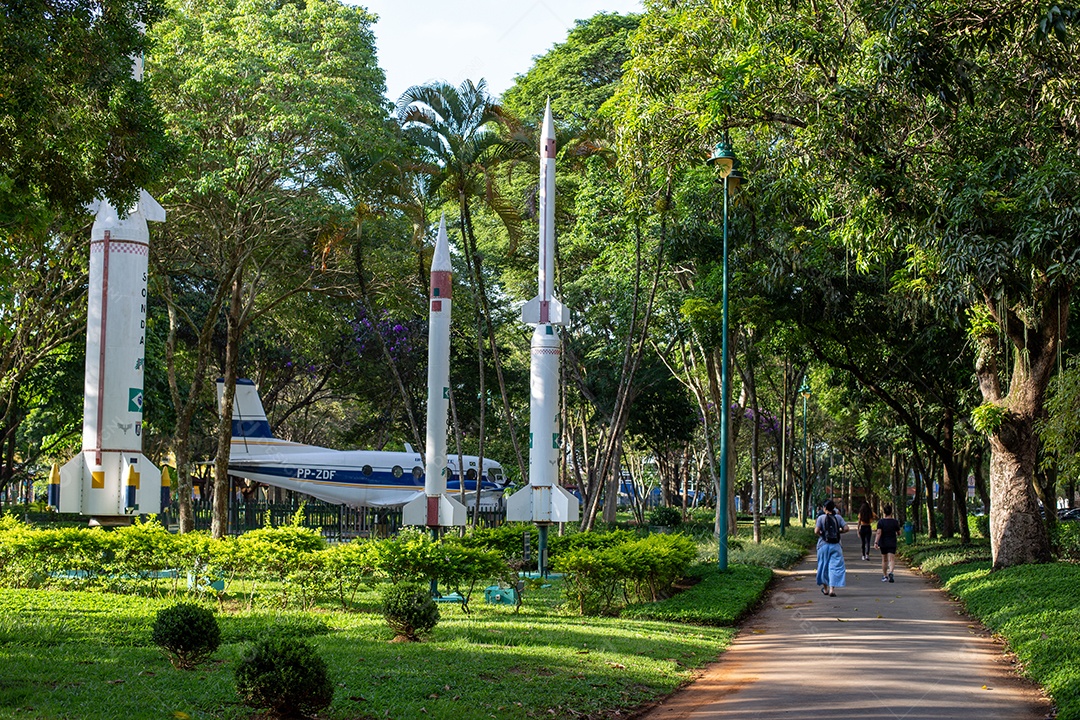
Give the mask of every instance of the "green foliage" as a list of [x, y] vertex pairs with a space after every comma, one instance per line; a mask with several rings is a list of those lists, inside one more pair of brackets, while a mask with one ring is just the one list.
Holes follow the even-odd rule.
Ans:
[[1070, 359], [1064, 371], [1057, 374], [1050, 384], [1047, 397], [1047, 417], [1037, 423], [1036, 428], [1043, 445], [1043, 455], [1047, 462], [1055, 462], [1061, 478], [1080, 476], [1080, 423], [1075, 422], [1080, 413], [1080, 357]]
[[1000, 405], [991, 402], [987, 402], [977, 407], [972, 410], [971, 415], [973, 426], [980, 432], [986, 434], [994, 434], [1004, 421], [1007, 413], [1006, 409]]
[[764, 537], [761, 543], [743, 542], [738, 548], [732, 547], [729, 553], [729, 562], [733, 564], [742, 564], [773, 568], [785, 568], [791, 566], [803, 558], [812, 544], [805, 542], [804, 533], [797, 532], [803, 528], [789, 528], [789, 535], [785, 540], [777, 537]]
[[381, 594], [383, 615], [387, 623], [395, 632], [396, 636], [411, 641], [419, 641], [421, 637], [431, 632], [439, 621], [439, 610], [428, 589], [416, 583], [403, 583], [384, 586]]
[[650, 511], [648, 515], [648, 524], [651, 526], [660, 526], [675, 527], [681, 525], [683, 520], [681, 512], [678, 508], [667, 506], [657, 506]]
[[519, 560], [523, 555], [524, 542], [522, 533], [529, 532], [531, 556], [535, 557], [538, 539], [538, 535], [535, 525], [522, 523], [505, 523], [492, 527], [471, 527], [464, 537], [460, 539], [460, 544], [466, 547], [473, 547], [497, 552], [506, 561]]
[[659, 620], [707, 625], [734, 625], [759, 601], [771, 581], [772, 571], [766, 567], [732, 564], [726, 572], [720, 572], [715, 564], [695, 566], [688, 576], [688, 581], [695, 584], [670, 598], [658, 602], [632, 604], [623, 609], [620, 617], [626, 618]]
[[179, 603], [158, 612], [152, 630], [152, 640], [169, 658], [174, 667], [181, 669], [192, 669], [215, 652], [220, 645], [221, 633], [213, 612], [209, 609], [193, 603]]
[[965, 545], [958, 539], [933, 541], [921, 539], [916, 545], [899, 545], [898, 554], [929, 572], [939, 573], [942, 568], [978, 560], [988, 560], [992, 557], [989, 540], [981, 540]]
[[970, 340], [977, 342], [991, 342], [997, 340], [999, 327], [987, 307], [981, 304], [972, 306], [967, 310], [968, 326], [967, 330]]
[[638, 16], [600, 13], [586, 20], [578, 20], [563, 43], [559, 43], [537, 59], [527, 73], [517, 77], [514, 84], [502, 97], [504, 106], [520, 117], [533, 117], [538, 120], [543, 112], [545, 99], [550, 98], [554, 117], [578, 132], [594, 124], [600, 107], [611, 95], [622, 74], [622, 65], [629, 58], [628, 37], [638, 26]]
[[[583, 540], [577, 548], [562, 551], [552, 560], [552, 569], [564, 573], [565, 591], [568, 604], [581, 615], [614, 614], [620, 605], [629, 600], [654, 601], [668, 594], [676, 581], [684, 575], [696, 557], [697, 549], [693, 541], [682, 535], [650, 535], [641, 539], [626, 539], [622, 542], [589, 548]], [[617, 537], [627, 537], [621, 534], [609, 533]]]
[[1080, 561], [1080, 522], [1074, 521], [1056, 523], [1053, 527], [1051, 541], [1057, 557], [1063, 560], [1074, 562]]
[[333, 595], [345, 610], [354, 600], [358, 591], [373, 574], [377, 566], [373, 543], [356, 540], [351, 542], [334, 545], [323, 552], [323, 566], [330, 580]]
[[577, 550], [601, 550], [630, 542], [637, 537], [634, 533], [628, 530], [613, 530], [606, 532], [601, 531], [579, 532], [574, 532], [561, 536], [549, 537], [549, 554], [552, 559], [559, 557], [562, 553]]
[[83, 204], [105, 195], [124, 208], [134, 199], [138, 188], [150, 186], [160, 173], [168, 153], [159, 113], [150, 101], [145, 86], [131, 77], [132, 60], [149, 46], [139, 28], [150, 25], [161, 13], [161, 3], [136, 0], [118, 0], [105, 7], [95, 0], [77, 0], [56, 4], [38, 1], [5, 3], [0, 31], [0, 195], [0, 228], [25, 227], [55, 208], [77, 214]]
[[972, 538], [990, 539], [989, 519], [989, 515], [968, 515], [967, 520], [969, 529], [969, 533]]
[[301, 639], [275, 636], [269, 636], [257, 641], [244, 651], [236, 666], [235, 675], [237, 691], [244, 704], [256, 708], [268, 708], [275, 717], [292, 718], [311, 715], [329, 706], [333, 699], [334, 685], [329, 676], [326, 663], [317, 653], [312, 645]]

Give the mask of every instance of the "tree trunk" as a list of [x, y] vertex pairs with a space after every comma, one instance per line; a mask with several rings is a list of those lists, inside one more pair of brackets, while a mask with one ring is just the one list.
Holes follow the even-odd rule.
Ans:
[[753, 542], [760, 544], [761, 540], [761, 488], [759, 440], [760, 436], [760, 412], [757, 399], [754, 366], [753, 335], [748, 331], [742, 334], [746, 342], [744, 362], [738, 364], [749, 406], [753, 415], [751, 429], [751, 482], [752, 526]]
[[985, 298], [985, 307], [1009, 339], [1015, 349], [1008, 395], [1004, 394], [995, 343], [988, 338], [980, 343], [976, 372], [984, 402], [1002, 410], [1000, 421], [989, 433], [991, 451], [990, 474], [991, 498], [990, 527], [994, 570], [1021, 564], [1050, 561], [1051, 557], [1049, 536], [1040, 516], [1034, 488], [1034, 480], [1039, 441], [1034, 429], [1036, 422], [1046, 416], [1045, 393], [1056, 363], [1058, 349], [1064, 344], [1067, 330], [1071, 287], [1060, 282], [1056, 288], [1045, 282], [1034, 287], [1031, 317], [1021, 318], [1012, 307], [999, 307], [996, 299], [988, 294]]
[[942, 484], [939, 495], [939, 507], [943, 515], [941, 533], [944, 538], [951, 539], [956, 531], [954, 501], [955, 496], [954, 485], [960, 480], [956, 476], [954, 445], [954, 417], [949, 407], [944, 407], [942, 415], [940, 441], [948, 458], [953, 458], [953, 462], [943, 462], [942, 467]]
[[[471, 247], [471, 255], [474, 266], [474, 280], [479, 298], [482, 316], [487, 332], [487, 337], [502, 401], [507, 428], [522, 477], [527, 479], [526, 465], [519, 445], [514, 418], [511, 409], [494, 332], [494, 322], [492, 318], [483, 277], [482, 258], [477, 248], [472, 226], [471, 212], [465, 195], [462, 191], [460, 195], [462, 231], [467, 240], [467, 245]], [[479, 459], [477, 493], [477, 513], [479, 506], [480, 488], [479, 484], [483, 475], [483, 455], [481, 451]], [[481, 392], [481, 402], [485, 395]]]
[[194, 530], [194, 519], [192, 503], [193, 487], [191, 471], [191, 449], [190, 432], [195, 413], [198, 408], [206, 377], [206, 371], [210, 360], [213, 333], [228, 287], [228, 283], [218, 283], [213, 297], [205, 313], [198, 337], [196, 352], [196, 361], [186, 399], [182, 399], [177, 374], [175, 355], [176, 336], [179, 330], [178, 310], [173, 300], [169, 279], [165, 278], [161, 284], [166, 302], [169, 322], [166, 344], [166, 370], [172, 404], [177, 417], [173, 437], [174, 450], [177, 472], [177, 499], [179, 532], [186, 533]]
[[227, 333], [223, 395], [218, 430], [214, 485], [211, 535], [217, 539], [223, 538], [228, 532], [228, 509], [230, 500], [228, 467], [230, 456], [232, 433], [232, 412], [238, 371], [241, 329], [243, 274], [242, 269], [237, 269], [232, 281], [227, 320]]
[[990, 437], [991, 451], [990, 477], [991, 495], [990, 529], [994, 570], [1018, 564], [1045, 562], [1051, 560], [1048, 536], [1038, 510], [1038, 505], [1033, 485], [1038, 440], [1030, 424], [1015, 423], [1006, 431], [1002, 429]]

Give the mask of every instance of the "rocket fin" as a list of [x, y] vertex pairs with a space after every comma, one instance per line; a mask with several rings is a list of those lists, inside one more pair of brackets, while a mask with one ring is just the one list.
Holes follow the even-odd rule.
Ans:
[[539, 324], [540, 320], [540, 298], [537, 296], [528, 301], [522, 306], [521, 315], [523, 322], [529, 324]]
[[569, 318], [566, 307], [554, 295], [549, 302], [549, 323], [557, 325], [566, 325]]
[[557, 522], [578, 522], [580, 510], [578, 498], [559, 485], [552, 485], [552, 519]]
[[[567, 309], [554, 295], [548, 302], [548, 315], [547, 324], [566, 325], [569, 319]], [[536, 296], [528, 301], [522, 307], [521, 314], [523, 323], [536, 325], [542, 322], [540, 317], [541, 301], [540, 297]]]
[[148, 193], [144, 190], [140, 189], [137, 209], [144, 217], [147, 221], [164, 222], [166, 218], [166, 214], [164, 208]]
[[[445, 494], [437, 496], [437, 527], [465, 526], [467, 515], [466, 507], [459, 501]], [[418, 497], [407, 503], [402, 508], [402, 524], [408, 526], [429, 526], [429, 497], [421, 493]], [[432, 499], [436, 499], [433, 495]]]
[[532, 522], [533, 518], [532, 505], [533, 487], [528, 485], [523, 488], [506, 499], [506, 520], [518, 522]]
[[138, 467], [139, 479], [138, 488], [136, 492], [136, 502], [139, 514], [155, 514], [161, 512], [161, 470], [154, 465], [150, 460], [140, 453], [137, 457], [137, 463], [132, 463]]
[[60, 496], [58, 506], [58, 510], [62, 512], [81, 512], [82, 506], [83, 481], [84, 475], [89, 475], [84, 455], [81, 451], [60, 468]]

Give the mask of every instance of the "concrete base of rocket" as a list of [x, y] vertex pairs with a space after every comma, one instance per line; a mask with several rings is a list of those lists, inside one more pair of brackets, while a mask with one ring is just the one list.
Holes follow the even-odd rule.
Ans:
[[160, 513], [162, 472], [143, 455], [137, 452], [88, 450], [80, 453], [60, 468], [56, 508], [61, 512], [79, 513], [100, 518], [107, 524], [113, 524], [107, 518], [131, 518], [138, 515]]
[[462, 503], [446, 494], [439, 494], [430, 496], [422, 495], [404, 505], [402, 509], [402, 525], [411, 526], [443, 527], [460, 526], [465, 526], [467, 521], [467, 513], [466, 508]]
[[572, 494], [559, 485], [529, 485], [507, 498], [506, 521], [515, 521], [543, 523], [548, 522], [575, 522], [579, 520], [579, 500]]

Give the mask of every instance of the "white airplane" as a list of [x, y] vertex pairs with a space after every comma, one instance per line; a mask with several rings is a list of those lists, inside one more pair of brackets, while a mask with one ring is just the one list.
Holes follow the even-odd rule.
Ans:
[[[406, 444], [406, 451], [335, 450], [274, 438], [254, 381], [240, 378], [237, 382], [232, 415], [232, 437], [229, 470], [230, 474], [256, 482], [306, 494], [328, 502], [357, 507], [398, 507], [423, 495], [425, 487], [424, 464], [420, 455]], [[475, 506], [476, 476], [482, 477], [480, 503], [482, 507], [500, 504], [506, 481], [501, 464], [489, 458], [484, 458], [483, 470], [478, 473], [476, 456], [465, 456], [465, 495], [458, 499], [466, 505]], [[458, 456], [448, 458], [448, 493], [460, 493], [461, 485], [457, 464]], [[224, 384], [220, 378], [217, 384], [217, 396], [220, 407]]]

